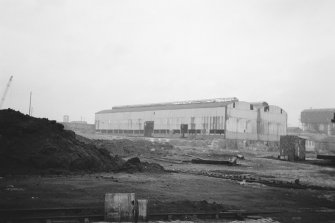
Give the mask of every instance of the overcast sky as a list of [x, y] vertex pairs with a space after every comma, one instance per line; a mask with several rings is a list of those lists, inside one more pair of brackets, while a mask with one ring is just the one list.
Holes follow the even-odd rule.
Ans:
[[335, 1], [309, 0], [242, 0], [202, 0], [129, 1], [121, 0], [92, 1], [30, 0], [0, 0], [0, 94], [2, 95], [11, 74], [14, 78], [4, 105], [28, 114], [30, 90], [33, 95], [32, 103], [34, 116], [45, 117], [61, 121], [64, 114], [70, 115], [70, 121], [84, 119], [90, 123], [94, 123], [94, 112], [118, 105], [226, 97], [237, 97], [242, 101], [266, 101], [270, 104], [279, 106], [288, 112], [288, 126], [298, 126], [301, 109], [335, 107], [333, 91], [335, 82]]

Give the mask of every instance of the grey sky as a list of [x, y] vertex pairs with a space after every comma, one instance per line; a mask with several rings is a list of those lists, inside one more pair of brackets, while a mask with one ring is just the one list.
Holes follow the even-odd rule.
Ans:
[[308, 108], [335, 107], [332, 91], [335, 81], [335, 1], [262, 0], [227, 1], [202, 0], [130, 1], [118, 0], [94, 1], [0, 0], [0, 91], [1, 97], [10, 75], [15, 75], [4, 106], [28, 113], [29, 91], [33, 91], [33, 115], [61, 121], [64, 114], [70, 115], [70, 120], [80, 120], [82, 116], [89, 122], [94, 122], [94, 112], [117, 105], [225, 97], [237, 97], [242, 101], [266, 101], [271, 104], [280, 106], [288, 112], [290, 125], [298, 125], [301, 110]]

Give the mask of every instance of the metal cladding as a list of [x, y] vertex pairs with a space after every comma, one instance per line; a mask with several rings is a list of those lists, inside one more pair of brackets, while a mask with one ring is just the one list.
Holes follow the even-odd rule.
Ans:
[[100, 111], [96, 113], [96, 129], [98, 132], [114, 134], [155, 135], [174, 135], [189, 134], [212, 135], [220, 135], [225, 138], [270, 141], [279, 141], [279, 137], [286, 134], [287, 113], [284, 110], [276, 106], [270, 105], [266, 102], [252, 103], [244, 102], [240, 101], [236, 98], [220, 98], [218, 99], [211, 99], [151, 104], [120, 106], [107, 110]]

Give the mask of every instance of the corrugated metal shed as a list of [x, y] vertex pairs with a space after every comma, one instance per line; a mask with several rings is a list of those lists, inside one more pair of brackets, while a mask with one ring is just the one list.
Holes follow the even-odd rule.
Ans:
[[257, 140], [268, 141], [279, 141], [279, 137], [286, 134], [287, 113], [279, 107], [268, 104], [264, 102], [250, 104], [252, 103], [240, 101], [236, 98], [223, 98], [221, 99], [215, 99], [184, 101], [165, 103], [161, 103], [138, 105], [118, 106], [108, 110], [99, 111], [95, 115], [96, 130], [101, 133], [114, 134], [127, 134], [142, 135], [146, 132], [144, 127], [147, 122], [153, 122], [153, 135], [178, 135], [182, 134], [181, 130], [183, 126], [187, 125], [187, 130], [186, 134], [193, 135], [199, 134], [204, 135], [217, 135], [229, 139]]
[[285, 136], [280, 136], [280, 155], [282, 159], [285, 159], [290, 161], [305, 160], [305, 156], [306, 150], [305, 145], [306, 139], [297, 136], [291, 135], [287, 135]]

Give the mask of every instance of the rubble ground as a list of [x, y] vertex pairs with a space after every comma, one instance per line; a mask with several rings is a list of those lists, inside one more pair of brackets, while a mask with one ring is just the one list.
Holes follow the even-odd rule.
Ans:
[[[164, 174], [156, 173], [137, 172], [132, 174], [124, 173], [99, 173], [79, 175], [57, 176], [12, 176], [1, 179], [0, 184], [0, 208], [43, 208], [66, 207], [99, 207], [103, 211], [104, 193], [136, 193], [137, 198], [149, 200], [150, 212], [177, 212], [202, 211], [237, 210], [253, 212], [277, 211], [279, 213], [260, 215], [264, 217], [268, 216], [280, 222], [293, 222], [292, 217], [300, 217], [302, 222], [325, 222], [335, 217], [334, 203], [335, 195], [334, 191], [299, 190], [276, 188], [259, 185], [243, 185], [237, 182], [223, 179], [185, 173], [168, 173]], [[210, 204], [219, 204], [215, 206], [210, 205], [202, 207], [197, 207], [194, 202], [200, 202], [205, 201]], [[10, 191], [6, 190], [9, 184], [22, 189]]]
[[[335, 190], [329, 189], [324, 190], [283, 188], [268, 186], [258, 183], [249, 183], [243, 180], [233, 180], [217, 177], [216, 174], [248, 177], [293, 182], [298, 179], [300, 184], [315, 185], [334, 188], [335, 184], [333, 177], [335, 172], [334, 166], [315, 165], [308, 163], [296, 163], [267, 158], [276, 156], [277, 152], [262, 145], [253, 145], [235, 148], [230, 147], [218, 139], [205, 139], [201, 140], [181, 139], [140, 138], [124, 137], [126, 138], [94, 134], [85, 138], [81, 136], [76, 136], [77, 140], [86, 145], [93, 145], [96, 150], [104, 149], [112, 157], [118, 157], [123, 160], [123, 165], [127, 164], [127, 171], [118, 172], [104, 171], [79, 173], [72, 175], [63, 174], [57, 175], [0, 175], [0, 208], [79, 207], [103, 207], [105, 193], [127, 193], [134, 192], [138, 198], [149, 199], [150, 211], [165, 212], [177, 210], [181, 212], [219, 209], [261, 212], [266, 211], [278, 211], [264, 216], [279, 222], [325, 222], [335, 219]], [[238, 159], [238, 165], [234, 166], [199, 164], [191, 164], [190, 160], [196, 158], [223, 160], [239, 154], [243, 155], [244, 159]], [[153, 171], [139, 171], [148, 167], [153, 162]], [[204, 201], [211, 205], [196, 206]], [[162, 172], [160, 165], [167, 171]]]

